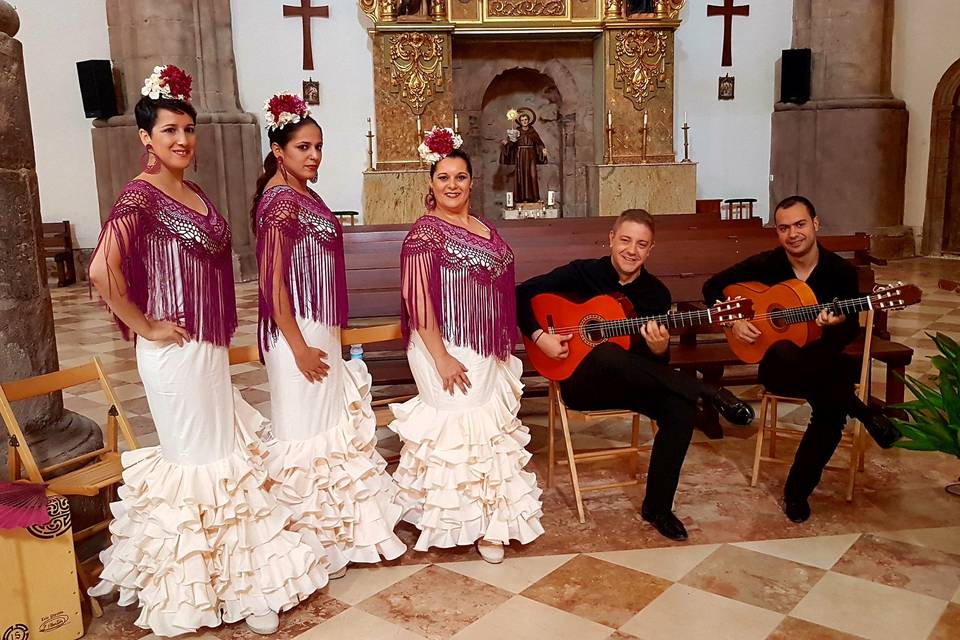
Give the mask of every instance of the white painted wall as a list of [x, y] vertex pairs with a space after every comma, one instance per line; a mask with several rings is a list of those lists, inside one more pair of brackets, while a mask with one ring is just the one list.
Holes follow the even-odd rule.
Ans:
[[[750, 17], [733, 19], [733, 68], [720, 67], [723, 19], [706, 17], [706, 5], [713, 0], [688, 0], [681, 15], [683, 23], [676, 37], [676, 148], [682, 157], [682, 115], [686, 110], [691, 127], [691, 158], [698, 162], [698, 197], [757, 197], [757, 215], [767, 216], [771, 117], [775, 96], [775, 68], [782, 49], [790, 47], [793, 0], [753, 0]], [[300, 91], [302, 80], [310, 76], [321, 83], [321, 104], [311, 109], [325, 131], [325, 155], [316, 187], [333, 209], [361, 209], [362, 172], [366, 165], [366, 117], [373, 117], [372, 56], [367, 20], [353, 0], [329, 0], [331, 18], [312, 20], [315, 72], [301, 71], [301, 20], [281, 17], [284, 0], [232, 0], [233, 31], [242, 109], [259, 114], [268, 95], [279, 90]], [[20, 0], [18, 9], [24, 24], [19, 37], [24, 44], [44, 215], [44, 220], [70, 219], [75, 222], [81, 246], [93, 246], [99, 227], [89, 121], [83, 117], [74, 64], [76, 60], [109, 57], [104, 0]], [[736, 77], [736, 100], [717, 101], [717, 78], [726, 72]], [[56, 121], [57, 127], [42, 126]]]
[[[721, 67], [723, 17], [707, 17], [707, 4], [723, 4], [712, 0], [687, 0], [680, 16], [683, 21], [676, 37], [675, 72], [675, 145], [678, 158], [683, 157], [683, 115], [686, 111], [690, 128], [690, 157], [698, 163], [697, 198], [722, 198], [753, 197], [758, 199], [753, 213], [765, 219], [768, 215], [771, 136], [771, 120], [774, 104], [779, 99], [776, 83], [777, 63], [783, 50], [791, 47], [793, 0], [741, 0], [737, 4], [750, 4], [750, 16], [744, 17], [734, 16], [732, 28], [732, 67]], [[728, 73], [735, 78], [735, 100], [718, 101], [718, 78]]]
[[100, 225], [91, 136], [92, 121], [84, 116], [75, 62], [88, 59], [106, 59], [110, 57], [104, 0], [20, 0], [14, 3], [21, 22], [21, 29], [15, 37], [22, 43], [40, 192], [42, 220], [50, 222], [68, 219], [73, 223], [76, 242], [83, 248], [94, 246], [99, 235]]
[[932, 104], [934, 92], [944, 73], [960, 56], [960, 0], [896, 0], [892, 60], [892, 88], [895, 96], [905, 101], [909, 114], [904, 224], [913, 226], [918, 239], [922, 233], [925, 205], [930, 143]]
[[[314, 71], [302, 71], [302, 21], [298, 18], [283, 18], [282, 5], [291, 3], [284, 0], [232, 0], [233, 33], [241, 104], [244, 110], [256, 113], [262, 122], [262, 106], [269, 96], [278, 91], [301, 92], [303, 80], [309, 77], [320, 82], [320, 105], [311, 106], [312, 115], [324, 128], [324, 154], [315, 188], [333, 210], [361, 210], [362, 194], [362, 172], [366, 167], [367, 117], [374, 117], [372, 46], [366, 30], [370, 24], [355, 0], [331, 0], [326, 3], [330, 9], [330, 19], [316, 18], [312, 20]], [[262, 135], [263, 153], [268, 149], [267, 136]]]

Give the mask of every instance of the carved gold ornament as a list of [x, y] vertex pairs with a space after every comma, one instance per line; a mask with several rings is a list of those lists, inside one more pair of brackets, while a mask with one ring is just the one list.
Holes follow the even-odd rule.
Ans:
[[418, 32], [409, 32], [396, 35], [390, 37], [390, 59], [392, 67], [390, 78], [392, 91], [401, 93], [401, 100], [410, 107], [414, 114], [421, 115], [434, 94], [443, 90], [443, 60], [445, 36]]
[[359, 7], [371, 20], [376, 21], [377, 17], [376, 15], [377, 7], [377, 0], [359, 0]]
[[666, 70], [667, 32], [633, 29], [619, 32], [616, 36], [614, 60], [615, 70], [615, 86], [622, 88], [624, 96], [631, 101], [636, 109], [641, 109], [644, 103], [653, 96], [664, 82]]
[[684, 4], [685, 0], [657, 0], [657, 14], [665, 14], [668, 18], [673, 19], [677, 18]]
[[494, 17], [521, 17], [564, 16], [566, 12], [566, 0], [518, 0], [514, 1], [500, 0], [494, 0], [489, 3], [489, 16]]

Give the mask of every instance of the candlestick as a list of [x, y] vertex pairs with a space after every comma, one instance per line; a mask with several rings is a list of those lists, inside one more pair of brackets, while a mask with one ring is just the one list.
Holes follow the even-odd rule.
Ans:
[[609, 123], [605, 130], [606, 132], [606, 147], [604, 157], [605, 164], [614, 164], [613, 143], [613, 135], [614, 129]]
[[686, 125], [688, 120], [687, 119], [687, 113], [685, 109], [684, 114], [683, 122], [685, 126]]
[[372, 171], [376, 170], [373, 164], [373, 138], [375, 137], [372, 131], [371, 117], [367, 118], [368, 127], [368, 131], [366, 135], [368, 142], [367, 157], [368, 155], [368, 170]]
[[505, 207], [508, 209], [512, 209], [514, 206], [514, 195], [512, 191], [507, 191], [505, 199]]
[[685, 120], [683, 127], [682, 126], [684, 137], [684, 157], [681, 163], [690, 163], [691, 161], [689, 157], [689, 140], [688, 133], [690, 128]]
[[612, 111], [608, 109], [608, 116], [607, 121], [608, 127], [612, 127]]
[[455, 133], [459, 133], [459, 123], [458, 114], [454, 113], [454, 131]]
[[417, 131], [417, 135], [418, 145], [419, 143], [419, 139], [423, 134], [422, 126], [421, 123], [421, 119], [419, 115], [417, 115], [416, 122]]
[[548, 190], [547, 195], [547, 206], [552, 207], [554, 206], [555, 202], [555, 194], [556, 192], [552, 190]]
[[648, 125], [648, 113], [645, 109], [643, 116], [643, 125], [644, 129], [646, 129]]

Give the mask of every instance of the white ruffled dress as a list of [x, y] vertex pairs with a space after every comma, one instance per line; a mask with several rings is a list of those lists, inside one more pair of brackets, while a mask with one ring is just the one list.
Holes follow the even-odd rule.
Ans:
[[228, 349], [199, 341], [161, 346], [139, 337], [136, 344], [137, 362], [161, 445], [123, 453], [123, 484], [118, 491], [120, 500], [111, 505], [115, 518], [110, 526], [112, 545], [100, 555], [104, 565], [99, 584], [89, 590], [92, 595], [103, 596], [118, 588], [120, 605], [140, 605], [141, 613], [135, 623], [159, 636], [173, 636], [291, 608], [328, 582], [324, 559], [287, 527], [292, 512], [270, 495], [264, 486], [267, 475], [260, 456], [256, 433], [264, 418], [241, 398], [230, 382]]
[[289, 345], [280, 333], [264, 356], [270, 382], [273, 440], [268, 443], [267, 469], [274, 483], [271, 490], [278, 500], [293, 512], [292, 529], [303, 535], [303, 540], [328, 557], [330, 573], [336, 572], [348, 563], [373, 563], [401, 556], [407, 548], [393, 531], [402, 513], [396, 501], [397, 487], [386, 470], [387, 464], [376, 448], [376, 420], [371, 407], [371, 376], [362, 360], [345, 361], [341, 358], [340, 329], [298, 316], [298, 324], [307, 344], [327, 352], [330, 367], [327, 377], [319, 383], [310, 383], [298, 369]]

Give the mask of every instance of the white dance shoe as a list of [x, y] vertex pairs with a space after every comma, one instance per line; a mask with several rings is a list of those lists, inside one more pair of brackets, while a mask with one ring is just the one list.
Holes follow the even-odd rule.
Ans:
[[503, 562], [504, 558], [504, 548], [502, 543], [498, 542], [488, 542], [480, 539], [477, 543], [478, 552], [485, 561], [492, 564], [498, 564]]
[[277, 613], [271, 612], [263, 615], [252, 615], [247, 617], [245, 621], [250, 630], [259, 635], [270, 635], [276, 633], [279, 627], [279, 618]]
[[339, 570], [328, 575], [328, 579], [333, 580], [341, 578], [345, 576], [347, 572], [347, 566], [344, 566]]

